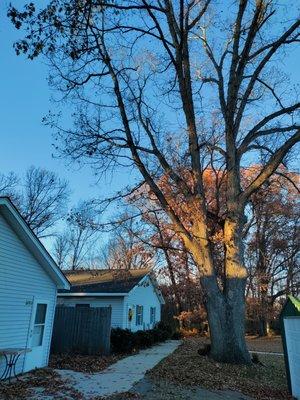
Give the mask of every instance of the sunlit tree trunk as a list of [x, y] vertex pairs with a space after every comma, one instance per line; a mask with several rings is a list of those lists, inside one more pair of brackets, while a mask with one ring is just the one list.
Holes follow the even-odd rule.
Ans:
[[[201, 276], [201, 282], [204, 293], [204, 300], [207, 313], [211, 339], [211, 355], [214, 360], [225, 362], [247, 364], [251, 362], [250, 357], [245, 340], [245, 290], [247, 274], [243, 262], [243, 248], [241, 244], [241, 236], [242, 222], [227, 219], [224, 228], [224, 240], [226, 249], [225, 262], [225, 268], [226, 274], [224, 280], [224, 287], [220, 287], [215, 272], [215, 267], [213, 263], [213, 259], [209, 245], [199, 247], [198, 252], [196, 247], [192, 248], [192, 253], [197, 264], [198, 264]], [[204, 269], [205, 275], [201, 273]]]

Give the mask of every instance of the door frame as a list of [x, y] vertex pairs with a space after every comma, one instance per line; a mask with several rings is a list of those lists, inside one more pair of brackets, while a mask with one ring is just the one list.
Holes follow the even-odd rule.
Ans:
[[[48, 322], [49, 311], [50, 305], [50, 300], [42, 297], [34, 296], [32, 305], [31, 310], [30, 322], [29, 327], [27, 341], [26, 345], [26, 349], [32, 349], [31, 342], [34, 328], [34, 324], [36, 315], [37, 307], [38, 304], [45, 304], [47, 305], [45, 317], [44, 329], [43, 333], [42, 342], [40, 346], [35, 346], [38, 347], [43, 347], [44, 344], [46, 327]], [[32, 352], [30, 351], [25, 354], [24, 370], [29, 370], [25, 367], [28, 362], [28, 358], [29, 360], [32, 355]]]

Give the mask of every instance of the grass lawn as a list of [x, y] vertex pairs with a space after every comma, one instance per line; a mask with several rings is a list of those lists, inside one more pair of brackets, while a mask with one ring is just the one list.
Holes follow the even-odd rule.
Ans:
[[282, 356], [270, 355], [259, 355], [259, 359], [264, 365], [241, 366], [217, 363], [207, 357], [199, 356], [197, 351], [203, 342], [200, 338], [187, 338], [184, 342], [175, 352], [160, 363], [152, 370], [149, 373], [152, 379], [158, 380], [165, 380], [175, 384], [187, 387], [193, 387], [197, 386], [212, 390], [229, 390], [238, 391], [255, 399], [266, 400], [287, 400], [291, 398], [288, 392], [285, 373], [284, 360]]
[[283, 353], [283, 349], [281, 336], [262, 337], [254, 336], [247, 336], [246, 339], [249, 351], [266, 352], [268, 352]]

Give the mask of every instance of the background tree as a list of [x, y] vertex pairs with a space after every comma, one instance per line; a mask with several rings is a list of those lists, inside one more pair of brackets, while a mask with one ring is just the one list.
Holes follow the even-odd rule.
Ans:
[[7, 196], [14, 199], [15, 195], [16, 189], [19, 183], [19, 179], [15, 173], [11, 172], [6, 175], [4, 174], [0, 174], [0, 195], [3, 196]]
[[57, 233], [54, 239], [52, 253], [53, 258], [54, 258], [59, 268], [64, 269], [68, 269], [69, 265], [68, 264], [68, 257], [70, 253], [70, 242], [69, 237], [67, 231], [65, 231], [61, 233]]
[[282, 173], [282, 168], [280, 175], [275, 175], [264, 184], [251, 198], [251, 205], [254, 219], [247, 243], [246, 253], [249, 272], [248, 295], [257, 307], [260, 335], [264, 336], [268, 334], [269, 323], [273, 318], [275, 310], [274, 305], [279, 298], [290, 294], [298, 295], [300, 288], [300, 271], [299, 256], [300, 252], [299, 229], [300, 216], [299, 191], [299, 175], [288, 173]]
[[66, 219], [66, 228], [61, 237], [57, 239], [56, 246], [56, 260], [61, 263], [61, 266], [74, 270], [86, 267], [90, 260], [91, 250], [98, 240], [99, 227], [96, 221], [97, 217], [96, 213], [91, 202], [86, 201], [81, 203], [70, 211]]
[[[60, 151], [75, 160], [81, 159], [101, 170], [117, 165], [135, 166], [168, 219], [171, 227], [182, 240], [197, 266], [203, 290], [211, 336], [211, 354], [214, 359], [227, 362], [250, 363], [250, 358], [244, 338], [245, 290], [247, 271], [245, 264], [242, 234], [246, 221], [245, 208], [252, 194], [265, 184], [300, 138], [299, 105], [294, 85], [289, 91], [289, 83], [275, 58], [298, 46], [300, 21], [296, 7], [287, 9], [271, 0], [242, 0], [221, 6], [210, 13], [208, 8], [215, 3], [209, 0], [205, 1], [98, 1], [52, 0], [47, 7], [37, 12], [31, 2], [22, 13], [11, 7], [8, 14], [17, 28], [25, 26], [28, 34], [15, 45], [17, 53], [26, 53], [30, 59], [44, 53], [54, 67], [50, 83], [77, 105], [74, 129], [60, 129], [54, 119], [51, 123], [59, 129]], [[224, 210], [221, 216], [208, 211], [203, 175], [207, 161], [223, 167], [226, 185]], [[251, 165], [256, 153], [263, 154], [263, 166], [244, 190], [241, 183], [241, 168]], [[221, 243], [223, 248], [221, 278], [219, 262], [215, 261], [213, 248]], [[217, 243], [211, 234], [212, 220], [220, 224], [222, 232]], [[168, 176], [170, 190], [165, 191], [160, 181], [163, 175]], [[186, 166], [191, 179], [186, 180]], [[208, 149], [212, 152], [207, 159]]]
[[42, 237], [49, 236], [49, 231], [62, 217], [66, 213], [67, 209], [66, 207], [69, 194], [68, 186], [67, 182], [61, 179], [54, 173], [42, 168], [30, 167], [26, 173], [23, 185], [23, 190], [20, 196], [19, 202], [21, 212], [24, 218], [40, 239]]
[[0, 178], [0, 193], [4, 195], [8, 195], [19, 209], [24, 219], [39, 238], [43, 238], [54, 234], [52, 229], [67, 212], [67, 206], [69, 195], [68, 183], [64, 180], [60, 179], [57, 174], [42, 168], [32, 166], [27, 170], [24, 178], [20, 180], [15, 174], [11, 173], [6, 176], [2, 175]]
[[153, 249], [148, 245], [147, 245], [140, 239], [143, 234], [140, 227], [137, 225], [136, 221], [127, 214], [122, 214], [119, 218], [119, 226], [115, 227], [113, 234], [105, 248], [102, 259], [103, 263], [103, 266], [109, 269], [126, 269], [124, 270], [134, 269], [151, 268], [155, 265]]

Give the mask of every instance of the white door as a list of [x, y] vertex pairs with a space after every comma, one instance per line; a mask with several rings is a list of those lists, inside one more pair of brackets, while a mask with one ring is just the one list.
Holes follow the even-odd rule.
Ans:
[[288, 317], [284, 319], [284, 322], [287, 348], [291, 380], [292, 394], [295, 398], [300, 400], [300, 317]]
[[31, 349], [26, 355], [24, 371], [28, 371], [36, 368], [40, 368], [45, 366], [45, 354], [47, 351], [47, 343], [45, 343], [45, 333], [47, 325], [47, 318], [49, 314], [49, 302], [37, 299], [35, 299], [33, 306], [32, 312], [31, 323], [29, 333], [28, 348]]

